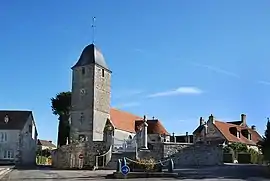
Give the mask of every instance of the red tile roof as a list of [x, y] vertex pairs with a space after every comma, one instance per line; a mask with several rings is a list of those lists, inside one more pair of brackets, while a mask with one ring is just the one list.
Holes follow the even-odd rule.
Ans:
[[[147, 120], [148, 127], [147, 130], [148, 134], [162, 134], [160, 135], [164, 134], [169, 135], [169, 134], [162, 124], [160, 120], [155, 119], [153, 120]], [[142, 127], [143, 123], [143, 121], [142, 120], [138, 120], [137, 122], [136, 120], [135, 126], [135, 130], [137, 131]]]
[[[110, 118], [111, 122], [115, 128], [120, 130], [127, 131], [132, 133], [136, 133], [137, 129], [138, 123], [142, 122], [143, 118], [140, 117], [127, 112], [123, 111], [113, 108], [111, 108], [110, 113]], [[167, 135], [168, 133], [161, 123], [160, 121], [156, 121], [148, 120], [148, 133], [153, 133], [162, 134], [166, 133]]]
[[[235, 124], [224, 122], [218, 121], [216, 119], [214, 124], [216, 127], [226, 139], [227, 141], [232, 142], [239, 142], [251, 145], [255, 145], [262, 139], [260, 135], [254, 130], [246, 126], [240, 126]], [[230, 128], [232, 128], [234, 127], [238, 130], [236, 131], [240, 131], [240, 137], [241, 138], [239, 138], [231, 133], [230, 130]], [[248, 130], [251, 135], [251, 140], [248, 139], [242, 135], [241, 131], [243, 131], [244, 130]]]
[[140, 117], [127, 112], [121, 111], [117, 109], [111, 108], [110, 113], [110, 119], [114, 127], [117, 129], [133, 133], [137, 132], [135, 130], [135, 121], [138, 120], [142, 120], [142, 118]]

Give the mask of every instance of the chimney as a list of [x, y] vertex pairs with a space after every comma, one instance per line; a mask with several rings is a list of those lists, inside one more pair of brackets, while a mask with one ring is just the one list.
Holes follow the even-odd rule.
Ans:
[[256, 131], [256, 126], [254, 125], [252, 125], [251, 128], [253, 131]]
[[211, 114], [209, 117], [209, 121], [211, 124], [215, 124], [215, 119], [213, 115]]
[[201, 127], [204, 123], [204, 119], [201, 117], [200, 118], [200, 125]]
[[189, 136], [187, 131], [186, 133], [186, 143], [190, 143], [190, 141]]
[[245, 125], [246, 127], [246, 115], [245, 114], [241, 114], [241, 121], [244, 127]]

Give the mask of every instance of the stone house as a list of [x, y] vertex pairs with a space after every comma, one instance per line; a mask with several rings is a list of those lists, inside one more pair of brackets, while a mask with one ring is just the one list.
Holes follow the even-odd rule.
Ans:
[[245, 114], [241, 114], [241, 120], [237, 121], [223, 122], [215, 119], [213, 115], [210, 115], [208, 121], [205, 122], [203, 118], [201, 116], [200, 120], [200, 124], [193, 133], [194, 142], [202, 142], [218, 144], [222, 144], [226, 145], [234, 142], [238, 142], [246, 144], [248, 148], [252, 148], [258, 151], [258, 143], [262, 138], [258, 133], [256, 130], [256, 126], [252, 125], [254, 126], [249, 127], [246, 122], [246, 116]]
[[36, 157], [37, 143], [37, 137], [38, 135], [36, 126], [32, 111], [2, 110], [0, 112], [0, 162], [3, 164], [11, 163], [12, 164], [17, 164], [26, 165], [35, 164]]
[[53, 141], [43, 140], [38, 139], [37, 146], [38, 144], [38, 149], [41, 150], [47, 150], [45, 149], [49, 150], [52, 150], [57, 148], [56, 145], [55, 145], [51, 142]]

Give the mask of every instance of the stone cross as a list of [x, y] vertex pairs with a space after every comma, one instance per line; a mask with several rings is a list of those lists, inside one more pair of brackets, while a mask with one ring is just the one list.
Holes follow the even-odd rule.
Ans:
[[172, 134], [174, 144], [176, 141], [176, 139], [174, 131]]
[[144, 116], [143, 123], [143, 128], [142, 132], [143, 130], [142, 134], [143, 138], [143, 143], [142, 147], [145, 149], [148, 149], [148, 145], [147, 147], [148, 142], [147, 138], [148, 136], [147, 131], [148, 123], [147, 125], [147, 120], [146, 116]]

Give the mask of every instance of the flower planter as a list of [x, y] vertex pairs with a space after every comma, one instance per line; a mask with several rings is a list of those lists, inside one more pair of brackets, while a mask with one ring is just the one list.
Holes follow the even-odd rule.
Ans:
[[147, 173], [156, 172], [162, 172], [162, 166], [160, 164], [154, 165], [153, 168], [151, 168], [152, 166], [149, 166], [141, 164], [134, 163], [130, 163], [128, 164], [131, 172], [149, 172]]

